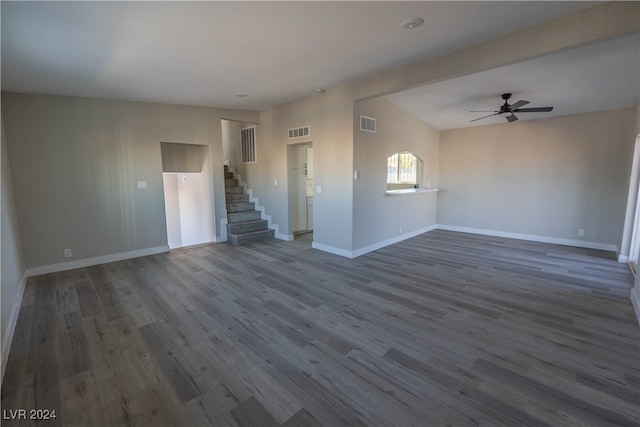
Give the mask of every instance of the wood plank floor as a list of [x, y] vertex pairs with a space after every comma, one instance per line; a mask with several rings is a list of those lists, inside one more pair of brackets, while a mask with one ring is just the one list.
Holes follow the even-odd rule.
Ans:
[[[215, 244], [175, 250], [170, 253], [31, 278], [26, 289], [2, 387], [3, 418], [16, 409], [56, 410], [57, 418], [37, 425], [92, 426], [438, 426], [573, 426], [640, 426], [640, 332], [629, 298], [632, 277], [627, 266], [614, 261], [612, 253], [442, 231], [434, 231], [352, 260], [313, 250], [308, 236], [289, 242], [255, 243], [243, 246]], [[2, 425], [32, 425], [36, 422], [3, 420]]]

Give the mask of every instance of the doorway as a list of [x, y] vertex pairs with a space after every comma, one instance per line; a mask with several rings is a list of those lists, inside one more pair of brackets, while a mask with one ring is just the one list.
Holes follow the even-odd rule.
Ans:
[[292, 233], [298, 235], [306, 233], [310, 233], [313, 229], [313, 149], [311, 141], [307, 143], [288, 145], [288, 164], [289, 214]]
[[161, 147], [163, 170], [163, 179], [168, 245], [170, 249], [212, 242], [214, 238], [214, 229], [211, 169], [209, 159], [209, 146], [200, 145], [162, 142]]

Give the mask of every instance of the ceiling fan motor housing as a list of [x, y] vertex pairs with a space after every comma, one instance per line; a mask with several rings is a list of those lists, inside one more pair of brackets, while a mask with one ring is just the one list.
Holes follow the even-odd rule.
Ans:
[[508, 105], [508, 101], [512, 95], [511, 93], [505, 93], [501, 95], [502, 99], [506, 100], [505, 101], [504, 103], [500, 108], [500, 113], [507, 113], [511, 112], [511, 109], [509, 103]]
[[525, 105], [529, 104], [529, 101], [524, 100], [520, 100], [511, 105], [508, 102], [512, 95], [511, 93], [505, 93], [501, 95], [501, 96], [504, 101], [504, 104], [500, 106], [499, 110], [494, 110], [494, 114], [492, 114], [474, 119], [470, 122], [474, 122], [478, 120], [497, 115], [506, 114], [510, 114], [505, 118], [510, 122], [518, 121], [518, 117], [513, 113], [518, 112], [518, 113], [523, 112], [549, 112], [553, 110], [553, 107], [551, 107], [521, 108]]

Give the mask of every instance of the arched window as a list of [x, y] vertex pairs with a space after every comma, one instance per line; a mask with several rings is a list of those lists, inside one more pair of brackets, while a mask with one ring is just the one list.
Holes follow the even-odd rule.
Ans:
[[387, 189], [391, 190], [407, 188], [416, 188], [420, 186], [422, 170], [422, 161], [416, 156], [409, 152], [398, 152], [387, 158]]

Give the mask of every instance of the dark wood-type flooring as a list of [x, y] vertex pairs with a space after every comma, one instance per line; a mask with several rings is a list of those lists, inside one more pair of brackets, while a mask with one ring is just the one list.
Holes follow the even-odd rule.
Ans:
[[[39, 423], [48, 426], [309, 426], [526, 426], [638, 426], [640, 422], [640, 332], [629, 298], [632, 277], [627, 266], [616, 262], [609, 253], [552, 245], [440, 231], [434, 231], [352, 260], [313, 250], [307, 236], [292, 242], [275, 241], [236, 247], [224, 243], [175, 250], [164, 254], [31, 278], [27, 285], [2, 388], [2, 408], [6, 419], [9, 410], [26, 409], [56, 410], [57, 419]], [[34, 424], [3, 420], [3, 426]]]

